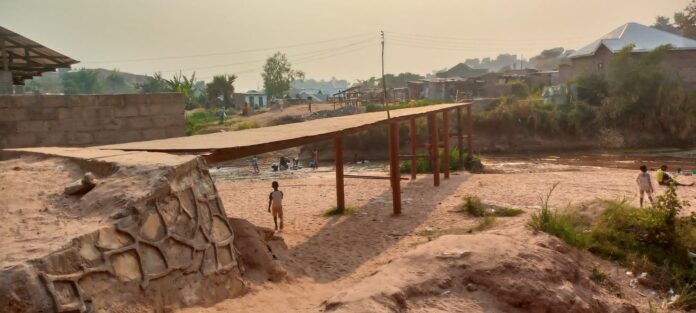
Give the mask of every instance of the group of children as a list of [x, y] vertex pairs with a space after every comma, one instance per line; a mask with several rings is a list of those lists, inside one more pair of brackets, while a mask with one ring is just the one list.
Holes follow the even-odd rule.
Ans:
[[[652, 195], [654, 191], [651, 178], [646, 165], [640, 165], [640, 172], [637, 177], [636, 181], [639, 187], [640, 201], [640, 206], [643, 207], [644, 198], [644, 194], [647, 194], [649, 200], [652, 205], [653, 201]], [[693, 186], [695, 183], [687, 184], [683, 184], [678, 182], [667, 172], [668, 166], [663, 164], [656, 172], [656, 179], [659, 185], [667, 186], [671, 184], [678, 186]]]

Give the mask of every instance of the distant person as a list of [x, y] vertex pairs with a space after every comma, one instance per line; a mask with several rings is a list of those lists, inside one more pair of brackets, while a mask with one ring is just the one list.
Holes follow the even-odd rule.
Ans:
[[295, 156], [292, 160], [292, 169], [294, 170], [298, 170], [299, 168], [299, 159], [296, 157]]
[[258, 159], [256, 155], [254, 155], [251, 161], [254, 173], [259, 173], [260, 171], [258, 163]]
[[242, 111], [243, 116], [247, 116], [248, 115], [249, 105], [246, 101], [243, 106]]
[[279, 184], [276, 180], [272, 182], [272, 188], [275, 190], [269, 194], [269, 201], [268, 212], [272, 213], [273, 218], [275, 226], [274, 230], [278, 230], [278, 218], [280, 218], [280, 230], [284, 229], [283, 228], [283, 208], [282, 206], [283, 192], [279, 190]]
[[279, 162], [280, 171], [281, 170], [286, 170], [290, 167], [288, 165], [288, 161], [286, 157], [285, 156], [281, 156]]
[[693, 186], [694, 184], [695, 183], [687, 184], [683, 184], [678, 182], [670, 176], [668, 172], [667, 173], [668, 167], [667, 165], [662, 165], [658, 170], [656, 173], [656, 177], [659, 185], [667, 186], [671, 184], [669, 183], [673, 183], [677, 186]]
[[310, 163], [310, 167], [314, 169], [317, 169], [318, 167], [318, 149], [315, 148], [312, 153], [312, 155]]
[[308, 108], [310, 113], [312, 113], [312, 97], [310, 96], [307, 97], [308, 103]]
[[219, 124], [224, 124], [225, 118], [226, 120], [226, 115], [225, 108], [226, 107], [222, 106], [218, 114], [219, 114]]
[[652, 199], [653, 189], [652, 182], [649, 173], [647, 173], [647, 166], [641, 164], [640, 168], [640, 172], [637, 176], [636, 181], [639, 187], [640, 199], [640, 207], [643, 207], [644, 194], [647, 193], [650, 202], [652, 206], [653, 203], [653, 197]]

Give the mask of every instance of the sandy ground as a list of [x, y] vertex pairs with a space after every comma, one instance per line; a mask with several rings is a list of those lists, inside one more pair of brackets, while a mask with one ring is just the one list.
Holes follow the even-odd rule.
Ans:
[[[495, 227], [487, 232], [513, 237], [533, 236], [524, 226], [531, 211], [538, 207], [542, 195], [546, 194], [554, 183], [559, 184], [550, 201], [551, 206], [559, 207], [599, 198], [624, 198], [634, 204], [638, 203], [635, 181], [636, 171], [632, 170], [566, 165], [538, 162], [531, 163], [508, 160], [487, 164], [495, 173], [483, 174], [455, 173], [438, 188], [432, 188], [432, 175], [421, 175], [414, 181], [402, 182], [403, 215], [397, 217], [391, 216], [391, 198], [388, 180], [346, 180], [346, 203], [356, 210], [354, 214], [338, 217], [326, 217], [321, 214], [335, 205], [334, 174], [328, 166], [315, 171], [304, 169], [292, 175], [285, 173], [266, 173], [258, 178], [232, 181], [218, 179], [216, 183], [229, 216], [244, 218], [257, 225], [273, 228], [273, 221], [267, 210], [271, 179], [277, 179], [284, 194], [285, 228], [280, 234], [288, 246], [288, 255], [280, 260], [296, 278], [286, 283], [254, 285], [251, 293], [241, 298], [228, 300], [209, 308], [188, 308], [181, 312], [225, 312], [244, 308], [244, 312], [315, 312], [321, 310], [323, 302], [339, 291], [350, 287], [375, 273], [380, 267], [397, 259], [428, 240], [418, 232], [428, 229], [443, 229], [473, 226], [477, 222], [472, 218], [453, 211], [461, 205], [465, 196], [474, 195], [491, 204], [521, 208], [527, 213], [515, 218], [499, 218]], [[387, 176], [386, 171], [374, 165], [348, 167], [345, 172]], [[620, 268], [589, 255], [598, 264], [604, 264], [621, 284], [628, 284]], [[684, 187], [679, 190], [679, 196], [696, 204], [696, 187]], [[635, 304], [644, 309], [647, 305], [647, 299], [627, 287], [626, 298], [635, 297]], [[686, 183], [694, 181], [694, 177], [680, 177]]]
[[23, 157], [0, 162], [0, 230], [0, 267], [10, 266], [26, 260], [40, 257], [57, 250], [65, 244], [67, 240], [103, 226], [98, 217], [76, 217], [65, 211], [61, 203], [65, 202], [62, 193], [64, 188], [80, 176], [82, 172], [76, 164], [56, 158], [44, 159], [33, 157]]

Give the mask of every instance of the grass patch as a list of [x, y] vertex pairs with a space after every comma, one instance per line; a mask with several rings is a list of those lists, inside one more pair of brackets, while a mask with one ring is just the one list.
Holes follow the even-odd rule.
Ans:
[[542, 201], [541, 209], [533, 214], [528, 224], [532, 229], [548, 233], [560, 238], [569, 244], [580, 248], [584, 248], [597, 255], [617, 262], [632, 269], [636, 272], [648, 272], [649, 282], [652, 288], [665, 290], [672, 288], [678, 291], [679, 297], [671, 306], [688, 310], [696, 308], [696, 271], [687, 251], [696, 251], [696, 221], [690, 216], [679, 216], [680, 211], [687, 203], [678, 199], [675, 186], [670, 186], [663, 195], [658, 196], [653, 207], [640, 208], [631, 206], [624, 200], [599, 200], [604, 210], [595, 218], [586, 218], [570, 208], [563, 210], [551, 210], [548, 205], [548, 201], [557, 185], [554, 185]]
[[457, 227], [441, 229], [427, 229], [419, 232], [416, 234], [420, 236], [427, 237], [429, 241], [445, 235], [460, 235], [471, 234], [475, 232], [480, 232], [492, 228], [496, 222], [495, 217], [488, 216], [481, 219], [475, 226], [467, 228], [461, 227]]
[[466, 196], [464, 203], [457, 212], [464, 212], [471, 216], [476, 217], [492, 216], [497, 217], [512, 217], [520, 215], [524, 213], [524, 211], [520, 209], [513, 208], [507, 207], [499, 207], [487, 205], [482, 202], [478, 197], [472, 196]]
[[242, 130], [255, 128], [259, 128], [260, 126], [258, 122], [254, 120], [247, 120], [249, 121], [244, 121], [237, 124], [236, 129], [238, 130]]
[[220, 118], [211, 112], [201, 111], [192, 113], [185, 118], [185, 132], [187, 136], [194, 135], [198, 133], [203, 129], [210, 126], [217, 124]]
[[338, 210], [338, 208], [337, 207], [333, 207], [330, 209], [325, 211], [322, 215], [326, 217], [336, 216], [347, 215], [353, 214], [356, 210], [355, 208], [351, 207], [347, 207], [343, 210]]
[[520, 215], [524, 213], [524, 211], [516, 208], [503, 207], [501, 208], [494, 209], [494, 210], [491, 214], [491, 215], [499, 217], [512, 217]]

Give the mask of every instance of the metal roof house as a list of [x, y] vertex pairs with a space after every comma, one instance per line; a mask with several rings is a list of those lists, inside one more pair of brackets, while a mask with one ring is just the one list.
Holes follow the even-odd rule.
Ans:
[[593, 74], [604, 75], [607, 66], [613, 55], [625, 47], [631, 45], [633, 46], [633, 53], [638, 54], [645, 53], [664, 45], [671, 45], [671, 49], [663, 61], [666, 69], [687, 84], [696, 84], [696, 40], [691, 39], [636, 23], [627, 23], [615, 29], [607, 34], [569, 55], [570, 63], [559, 67], [559, 75], [560, 81], [567, 81], [580, 76]]

